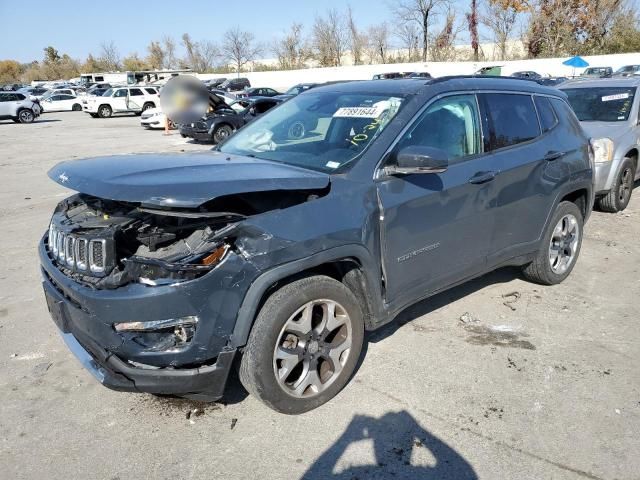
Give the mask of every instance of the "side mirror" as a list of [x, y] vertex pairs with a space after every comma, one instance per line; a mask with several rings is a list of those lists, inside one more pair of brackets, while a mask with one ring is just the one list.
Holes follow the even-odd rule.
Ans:
[[255, 107], [251, 107], [253, 108], [250, 108], [249, 113], [250, 115], [254, 116], [256, 115], [256, 111]]
[[429, 174], [440, 173], [447, 171], [448, 166], [448, 154], [443, 150], [435, 148], [415, 145], [406, 147], [400, 150], [395, 157], [395, 164], [388, 165], [384, 169], [384, 173], [388, 175]]

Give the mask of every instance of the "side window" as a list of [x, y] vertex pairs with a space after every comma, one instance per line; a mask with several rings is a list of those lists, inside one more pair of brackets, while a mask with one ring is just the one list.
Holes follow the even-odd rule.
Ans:
[[72, 95], [60, 95], [60, 99], [63, 100], [71, 100], [76, 98]]
[[548, 98], [546, 97], [534, 96], [534, 101], [538, 114], [543, 133], [547, 132], [557, 125], [558, 120]]
[[398, 148], [417, 145], [441, 149], [448, 153], [450, 162], [455, 163], [455, 159], [471, 156], [482, 152], [481, 143], [481, 132], [476, 99], [474, 95], [465, 94], [446, 97], [433, 102], [403, 137], [398, 144]]
[[131, 96], [140, 96], [144, 95], [141, 89], [135, 88], [133, 88], [129, 90], [130, 97]]
[[13, 94], [15, 98], [15, 100], [24, 100], [27, 98], [22, 94], [21, 94], [15, 93], [17, 94]]
[[104, 81], [104, 77], [102, 76], [96, 76], [94, 80], [96, 81], [94, 82], [100, 82]]
[[145, 88], [146, 92], [149, 94], [153, 95], [157, 94], [156, 90], [152, 88]]
[[540, 128], [531, 95], [521, 94], [490, 93], [483, 94], [490, 121], [490, 131], [489, 140], [491, 151], [531, 140], [540, 135]]
[[123, 89], [119, 89], [121, 90], [117, 90], [113, 96], [117, 98], [124, 97], [128, 96], [127, 95], [127, 90]]
[[60, 95], [54, 95], [50, 97], [50, 100], [53, 101], [58, 101], [62, 99], [62, 96]]
[[567, 102], [557, 98], [551, 98], [550, 101], [558, 117], [564, 122], [562, 125], [569, 124], [577, 131], [581, 131], [581, 127], [579, 121], [574, 112]]

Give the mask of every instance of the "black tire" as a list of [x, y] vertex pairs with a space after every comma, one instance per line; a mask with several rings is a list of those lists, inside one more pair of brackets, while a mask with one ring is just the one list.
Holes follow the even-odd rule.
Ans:
[[[548, 225], [535, 258], [531, 263], [523, 267], [523, 274], [530, 281], [544, 285], [553, 285], [558, 284], [565, 280], [570, 274], [578, 260], [583, 236], [583, 229], [584, 221], [582, 212], [575, 203], [564, 201], [558, 205]], [[555, 270], [551, 258], [551, 246], [552, 238], [556, 238], [554, 233], [561, 220], [569, 216], [572, 216], [576, 220], [577, 239], [576, 245], [571, 248], [572, 256], [571, 260], [564, 271]], [[557, 249], [564, 252], [569, 251], [561, 246]], [[555, 245], [562, 244], [561, 242], [554, 242]]]
[[79, 104], [74, 104], [72, 107], [72, 111], [82, 111], [82, 106]]
[[21, 110], [18, 113], [17, 119], [18, 123], [27, 124], [33, 123], [35, 119], [35, 115], [31, 109], [25, 108]]
[[627, 157], [624, 160], [620, 168], [618, 175], [612, 188], [606, 195], [597, 199], [596, 203], [596, 207], [603, 212], [614, 213], [624, 210], [629, 204], [633, 190], [635, 173], [635, 164], [633, 160]]
[[111, 117], [113, 113], [112, 108], [108, 105], [101, 105], [98, 109], [98, 116], [101, 118], [107, 118]]
[[90, 113], [90, 116], [93, 118], [98, 118], [98, 114], [96, 113]]
[[233, 130], [231, 126], [227, 124], [217, 125], [212, 134], [212, 139], [214, 143], [218, 144], [222, 143], [233, 134]]
[[155, 104], [152, 102], [148, 102], [144, 104], [142, 108], [142, 112], [143, 112], [151, 108], [155, 108]]
[[[364, 320], [362, 310], [357, 299], [345, 285], [331, 278], [324, 276], [313, 276], [298, 280], [288, 284], [271, 294], [262, 307], [255, 321], [240, 363], [239, 377], [245, 388], [272, 409], [285, 414], [300, 414], [318, 407], [333, 398], [347, 384], [355, 369], [361, 352], [364, 339]], [[275, 351], [284, 335], [284, 327], [299, 310], [312, 301], [326, 301], [335, 302], [345, 311], [351, 326], [351, 342], [349, 351], [341, 371], [334, 376], [332, 374], [320, 384], [324, 389], [307, 396], [296, 396], [280, 384], [276, 376]], [[323, 354], [311, 340], [307, 340], [304, 349], [306, 355], [316, 353], [316, 373], [322, 376]], [[304, 381], [304, 372], [298, 380]], [[311, 349], [312, 343], [314, 350], [307, 352], [307, 348]]]

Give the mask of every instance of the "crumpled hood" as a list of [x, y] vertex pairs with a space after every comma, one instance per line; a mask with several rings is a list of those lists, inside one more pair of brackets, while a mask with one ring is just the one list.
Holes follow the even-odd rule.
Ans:
[[589, 137], [594, 139], [603, 138], [609, 138], [614, 141], [628, 132], [630, 127], [628, 122], [581, 122], [582, 127]]
[[79, 192], [105, 199], [133, 202], [151, 206], [196, 208], [206, 202], [225, 195], [277, 190], [321, 189], [327, 187], [330, 181], [329, 175], [296, 167], [254, 158], [212, 152], [205, 154], [139, 154], [101, 157], [83, 160], [66, 161], [58, 164], [48, 172], [49, 177], [61, 185]]

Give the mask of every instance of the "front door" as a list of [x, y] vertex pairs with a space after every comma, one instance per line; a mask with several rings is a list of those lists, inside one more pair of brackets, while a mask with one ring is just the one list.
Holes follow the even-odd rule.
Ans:
[[128, 94], [127, 89], [124, 88], [116, 90], [112, 98], [111, 104], [113, 111], [127, 111], [127, 98]]
[[472, 94], [461, 94], [441, 98], [430, 105], [394, 148], [394, 153], [413, 144], [443, 149], [449, 155], [449, 168], [442, 174], [416, 174], [381, 178], [377, 186], [381, 205], [381, 238], [387, 302], [410, 301], [480, 272], [485, 266], [494, 219], [493, 214], [496, 192], [493, 180], [497, 174], [490, 155], [484, 155], [479, 113], [476, 97]]

